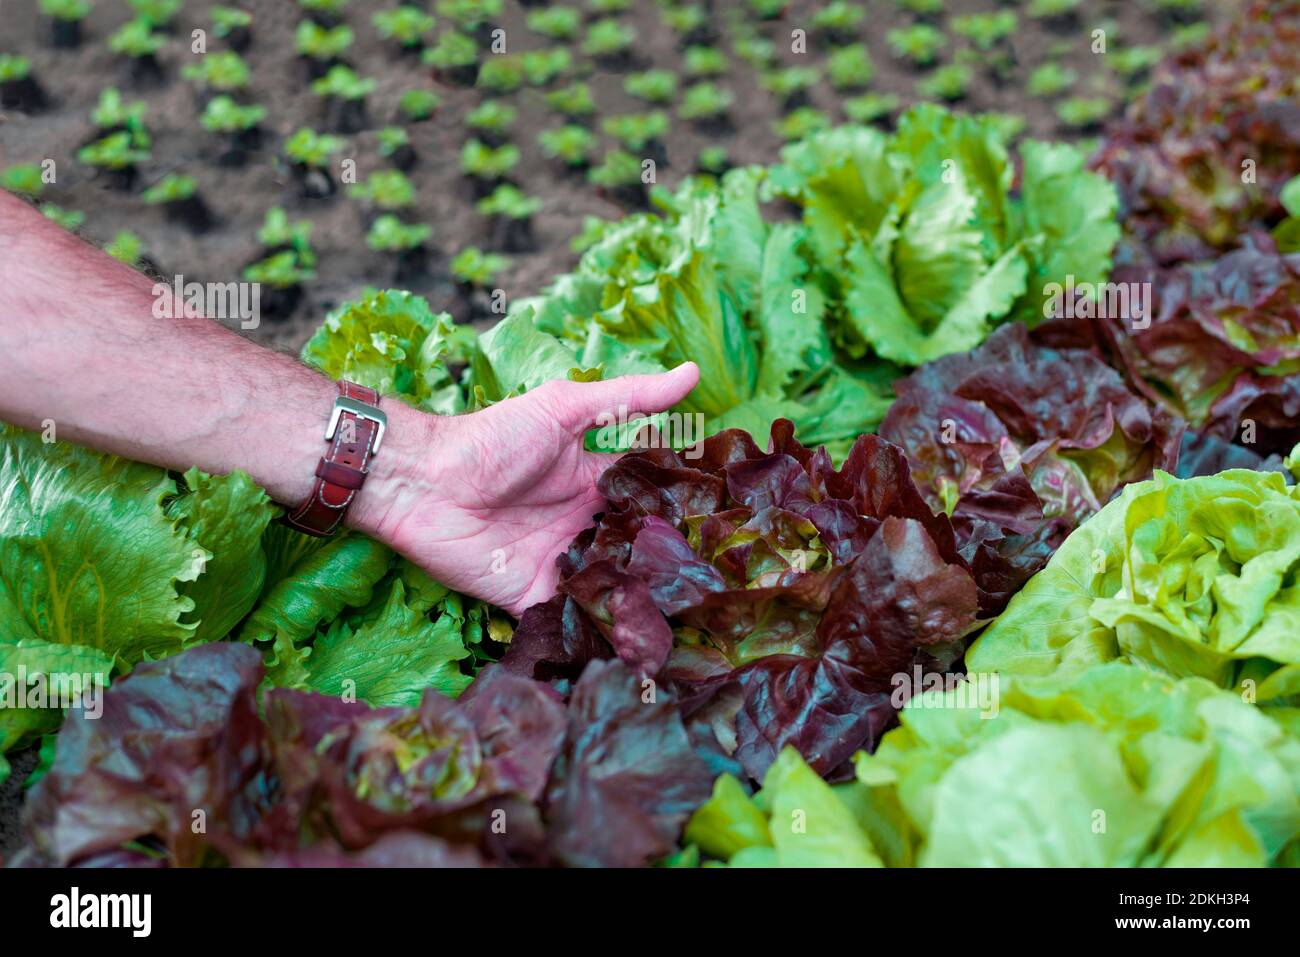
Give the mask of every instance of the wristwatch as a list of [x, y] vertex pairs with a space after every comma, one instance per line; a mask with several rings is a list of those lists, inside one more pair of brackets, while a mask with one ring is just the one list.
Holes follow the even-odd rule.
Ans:
[[370, 459], [379, 451], [387, 424], [386, 415], [378, 408], [379, 396], [375, 390], [341, 379], [324, 436], [329, 445], [326, 454], [321, 458], [315, 472], [316, 480], [307, 498], [284, 517], [285, 523], [303, 533], [321, 537], [332, 535], [341, 524], [348, 508], [367, 477]]

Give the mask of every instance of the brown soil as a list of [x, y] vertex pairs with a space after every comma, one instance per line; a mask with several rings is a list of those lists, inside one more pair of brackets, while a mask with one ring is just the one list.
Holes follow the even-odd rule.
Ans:
[[[210, 31], [206, 2], [186, 0], [175, 33], [159, 57], [165, 75], [161, 85], [132, 86], [128, 67], [107, 49], [106, 38], [126, 19], [125, 4], [99, 4], [86, 21], [80, 50], [61, 50], [50, 46], [48, 23], [36, 12], [36, 0], [7, 0], [0, 52], [19, 52], [32, 59], [34, 73], [54, 101], [52, 108], [35, 116], [12, 112], [0, 120], [0, 167], [50, 157], [58, 163], [58, 181], [45, 198], [87, 216], [82, 232], [97, 243], [128, 227], [144, 238], [146, 253], [164, 277], [227, 282], [260, 253], [255, 235], [267, 207], [284, 204], [294, 216], [315, 222], [313, 240], [320, 257], [316, 276], [288, 321], [265, 322], [253, 337], [285, 348], [297, 349], [329, 309], [367, 287], [392, 285], [396, 264], [364, 244], [366, 220], [359, 204], [340, 193], [326, 200], [299, 200], [291, 175], [276, 161], [284, 138], [305, 124], [322, 129], [325, 117], [319, 98], [308, 89], [305, 66], [294, 55], [293, 32], [301, 14], [289, 0], [244, 0], [254, 15], [253, 42], [244, 55], [252, 73], [250, 99], [269, 108], [262, 148], [244, 169], [216, 166], [214, 138], [197, 123], [199, 109], [192, 86], [179, 77], [182, 66], [197, 59], [185, 39], [193, 27], [209, 28], [209, 51], [224, 45]], [[401, 91], [417, 86], [434, 89], [445, 99], [431, 121], [407, 125], [419, 161], [409, 174], [420, 196], [412, 219], [433, 225], [430, 275], [412, 284], [436, 309], [464, 310], [447, 272], [448, 258], [468, 244], [492, 248], [491, 224], [474, 209], [470, 183], [459, 172], [459, 150], [470, 134], [463, 117], [488, 95], [478, 90], [437, 84], [419, 62], [378, 37], [368, 16], [379, 4], [354, 3], [345, 16], [357, 34], [347, 58], [378, 89], [367, 100], [373, 127], [399, 122], [396, 107]], [[1112, 21], [1111, 45], [1161, 43], [1168, 28], [1140, 5], [1127, 0], [1086, 1], [1077, 25], [1061, 31], [1021, 15], [1019, 29], [1005, 44], [1017, 65], [1010, 79], [998, 83], [982, 70], [957, 109], [998, 110], [1025, 115], [1030, 136], [1071, 137], [1059, 128], [1050, 102], [1023, 95], [1023, 82], [1035, 65], [1053, 57], [1081, 74], [1080, 92], [1099, 89], [1119, 99], [1122, 86], [1088, 49], [1093, 25]], [[512, 264], [498, 281], [510, 297], [535, 293], [577, 261], [568, 244], [588, 215], [616, 219], [625, 210], [603, 197], [580, 176], [565, 173], [538, 150], [537, 133], [560, 123], [537, 89], [507, 95], [521, 113], [511, 138], [524, 152], [513, 179], [527, 192], [545, 201], [534, 222], [537, 251], [512, 257]], [[738, 58], [722, 82], [733, 88], [732, 131], [728, 136], [702, 132], [674, 116], [666, 145], [668, 164], [660, 169], [660, 183], [670, 186], [691, 171], [700, 147], [721, 143], [735, 163], [772, 162], [782, 143], [771, 126], [781, 116], [780, 104], [759, 86], [756, 74]], [[129, 98], [147, 102], [154, 155], [130, 193], [107, 188], [73, 157], [78, 147], [93, 133], [89, 115], [102, 88], [117, 84]], [[873, 3], [861, 35], [877, 67], [871, 89], [916, 101], [916, 81], [925, 76], [892, 57], [885, 38], [888, 29], [917, 19], [910, 14]], [[169, 172], [189, 173], [217, 218], [217, 226], [200, 237], [168, 219], [164, 209], [144, 206], [138, 194]], [[787, 64], [822, 62], [828, 48], [812, 31], [811, 14], [821, 5], [792, 2], [782, 19], [758, 25]], [[642, 0], [619, 18], [639, 31], [635, 54], [641, 64], [681, 70], [679, 38], [661, 22], [658, 5]], [[574, 50], [577, 75], [588, 81], [602, 117], [648, 107], [622, 92], [623, 73], [609, 73]], [[510, 0], [500, 22], [512, 53], [551, 43], [525, 27], [526, 10]], [[350, 137], [342, 155], [356, 160], [360, 178], [387, 165], [377, 152], [374, 128]], [[824, 81], [812, 91], [811, 104], [843, 121], [842, 97]], [[728, 25], [740, 4], [713, 1], [714, 20], [724, 36], [718, 47], [729, 52]], [[992, 0], [948, 0], [946, 17], [999, 8]], [[807, 54], [790, 52], [789, 31], [800, 26], [810, 33]], [[952, 34], [940, 62], [950, 62], [968, 42]], [[884, 23], [876, 22], [882, 6], [889, 12]]]

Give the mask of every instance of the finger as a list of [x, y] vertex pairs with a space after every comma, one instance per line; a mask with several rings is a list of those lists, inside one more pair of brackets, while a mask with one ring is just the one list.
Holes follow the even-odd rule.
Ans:
[[670, 371], [661, 374], [623, 376], [607, 380], [585, 383], [571, 390], [570, 425], [585, 430], [604, 421], [625, 421], [633, 416], [665, 411], [685, 398], [699, 381], [699, 368], [692, 362], [686, 362]]

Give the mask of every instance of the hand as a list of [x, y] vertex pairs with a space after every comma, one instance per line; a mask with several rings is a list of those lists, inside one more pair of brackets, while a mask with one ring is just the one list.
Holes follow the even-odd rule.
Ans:
[[[691, 362], [670, 372], [585, 383], [554, 381], [475, 413], [450, 417], [413, 416], [391, 426], [382, 451], [374, 458], [376, 468], [392, 455], [383, 475], [373, 475], [353, 506], [354, 524], [420, 565], [440, 583], [498, 605], [514, 615], [554, 595], [559, 573], [554, 560], [606, 505], [595, 488], [596, 479], [619, 456], [585, 451], [581, 439], [602, 414], [648, 414], [668, 409], [686, 396], [699, 380], [699, 369]], [[419, 441], [402, 443], [395, 455], [389, 451], [390, 440], [396, 447], [399, 431], [414, 429]]]

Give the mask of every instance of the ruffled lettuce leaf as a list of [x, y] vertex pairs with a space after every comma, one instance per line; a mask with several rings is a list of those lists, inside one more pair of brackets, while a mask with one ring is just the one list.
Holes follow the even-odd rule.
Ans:
[[190, 619], [196, 601], [179, 594], [178, 584], [195, 581], [203, 571], [205, 551], [166, 511], [166, 503], [180, 494], [176, 482], [162, 469], [92, 452], [67, 443], [44, 443], [39, 435], [6, 427], [0, 449], [0, 489], [5, 497], [0, 512], [0, 621], [7, 641], [36, 640], [97, 650], [127, 666], [146, 658], [175, 653], [193, 639], [199, 625]]
[[966, 660], [971, 669], [1017, 674], [1072, 672], [1098, 662], [1119, 658], [1178, 677], [1199, 676], [1225, 688], [1239, 685], [1254, 700], [1280, 699], [1300, 692], [1300, 499], [1280, 473], [1236, 470], [1183, 480], [1158, 472], [1151, 481], [1131, 485], [1092, 519], [1073, 532], [1042, 571], [1032, 579], [970, 649]]
[[[1010, 677], [980, 693], [967, 684], [921, 692], [901, 711], [901, 726], [886, 734], [875, 754], [857, 754], [855, 782], [827, 786], [790, 750], [774, 764], [787, 772], [749, 798], [738, 782], [718, 779], [713, 796], [692, 818], [685, 835], [709, 857], [737, 866], [852, 866], [999, 867], [1263, 866], [1284, 857], [1300, 835], [1300, 739], [1260, 710], [1200, 679], [1177, 680], [1124, 663], [1113, 662], [1049, 678]], [[788, 854], [781, 842], [805, 852]]]
[[810, 231], [791, 223], [770, 224], [760, 210], [758, 192], [765, 173], [756, 167], [731, 171], [717, 186], [693, 181], [660, 198], [664, 215], [639, 214], [609, 226], [583, 257], [577, 272], [556, 280], [542, 297], [517, 302], [510, 316], [532, 314], [537, 328], [566, 342], [584, 367], [603, 366], [606, 375], [660, 371], [690, 360], [701, 366], [701, 384], [673, 411], [704, 416], [704, 435], [735, 427], [764, 431], [774, 418], [789, 417], [842, 456], [857, 436], [875, 427], [888, 404], [888, 377], [858, 370], [851, 355], [838, 350], [827, 335], [825, 291], [810, 258]]
[[1182, 425], [1162, 408], [1152, 408], [1111, 369], [1089, 352], [1074, 349], [1058, 350], [1033, 344], [1021, 324], [1004, 326], [972, 352], [935, 359], [895, 385], [899, 396], [882, 423], [880, 435], [905, 449], [915, 477], [931, 507], [965, 521], [988, 520], [1026, 534], [1047, 521], [1056, 521], [1063, 535], [1099, 510], [1122, 485], [1150, 477], [1154, 468], [1171, 469], [1177, 457]]
[[937, 106], [922, 104], [904, 114], [893, 137], [868, 129], [842, 128], [816, 134], [783, 150], [782, 164], [771, 172], [769, 188], [799, 204], [830, 293], [830, 308], [846, 346], [905, 365], [917, 365], [940, 356], [973, 348], [997, 325], [1010, 319], [1039, 322], [1051, 283], [1104, 281], [1119, 230], [1113, 221], [1117, 200], [1107, 181], [1083, 168], [1083, 158], [1073, 147], [1029, 142], [1021, 150], [1020, 190], [1013, 192], [1014, 170], [1001, 127], [992, 119], [954, 115]]
[[1293, 79], [1300, 71], [1300, 12], [1294, 4], [1253, 0], [1201, 43], [1161, 62], [1154, 70], [1145, 93], [1131, 105], [1124, 118], [1110, 125], [1092, 164], [1117, 185], [1122, 201], [1122, 221], [1126, 235], [1133, 237], [1138, 255], [1166, 264], [1210, 259], [1235, 247], [1242, 236], [1274, 226], [1283, 213], [1281, 191], [1300, 167], [1300, 131]]
[[[672, 851], [690, 811], [704, 801], [719, 767], [689, 736], [676, 703], [664, 692], [648, 696], [641, 679], [617, 661], [594, 665], [584, 673], [567, 701], [546, 685], [494, 668], [485, 669], [457, 702], [429, 690], [414, 706], [377, 708], [327, 695], [275, 688], [258, 697], [264, 681], [261, 656], [238, 643], [212, 643], [138, 668], [104, 694], [102, 718], [71, 712], [51, 766], [29, 795], [23, 821], [27, 843], [15, 863], [52, 865], [179, 866], [205, 865], [280, 866], [512, 863], [629, 866], [646, 864]], [[204, 810], [204, 828], [193, 828], [195, 808]]]
[[766, 454], [745, 433], [732, 430], [711, 437], [689, 455], [658, 449], [626, 455], [598, 483], [609, 509], [594, 528], [577, 537], [561, 561], [560, 595], [525, 614], [502, 664], [520, 673], [548, 680], [572, 680], [589, 661], [613, 656], [674, 689], [688, 705], [693, 728], [713, 739], [755, 780], [761, 780], [786, 744], [795, 747], [819, 773], [830, 773], [860, 747], [872, 747], [892, 721], [897, 704], [891, 679], [901, 671], [942, 671], [959, 656], [964, 637], [1003, 607], [1010, 582], [1021, 582], [1046, 559], [1042, 549], [988, 523], [959, 532], [946, 515], [934, 514], [913, 482], [902, 450], [871, 435], [860, 438], [837, 470], [824, 448], [812, 452], [794, 439], [791, 422], [778, 421]]
[[467, 347], [464, 336], [446, 313], [433, 314], [426, 299], [405, 291], [387, 290], [370, 293], [332, 312], [302, 349], [302, 360], [334, 379], [344, 378], [376, 390], [382, 395], [392, 395], [429, 412], [451, 415], [464, 409], [464, 395], [448, 370], [448, 357], [459, 357]]

